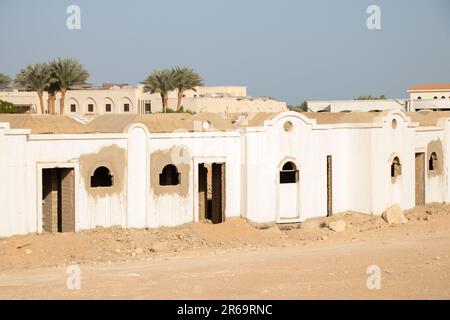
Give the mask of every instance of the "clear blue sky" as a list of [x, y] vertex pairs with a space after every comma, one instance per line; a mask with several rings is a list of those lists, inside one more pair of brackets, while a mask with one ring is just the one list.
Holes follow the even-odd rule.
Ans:
[[[248, 94], [272, 96], [290, 103], [300, 103], [305, 99], [337, 99], [352, 98], [364, 94], [404, 97], [406, 87], [417, 83], [438, 82], [450, 82], [450, 0], [347, 0], [311, 1], [289, 0], [161, 0], [157, 1], [51, 0], [28, 1], [22, 0], [0, 0], [0, 71], [13, 77], [27, 64], [46, 61], [59, 56], [76, 58], [91, 74], [90, 82], [94, 84], [105, 82], [121, 82], [136, 84], [143, 80], [152, 70], [177, 65], [192, 67], [202, 75], [207, 85], [248, 85]], [[367, 8], [371, 3], [381, 7], [381, 30], [369, 31], [366, 26]], [[66, 9], [72, 3], [81, 7], [81, 30], [66, 29]]]

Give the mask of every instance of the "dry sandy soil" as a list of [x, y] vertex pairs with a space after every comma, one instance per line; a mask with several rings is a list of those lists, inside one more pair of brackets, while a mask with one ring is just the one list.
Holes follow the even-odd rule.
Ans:
[[[108, 229], [101, 228], [75, 233], [18, 236], [0, 239], [0, 299], [270, 299], [450, 299], [450, 206], [433, 204], [426, 207], [419, 207], [406, 213], [409, 222], [401, 225], [389, 225], [380, 217], [348, 212], [328, 218], [312, 219], [297, 225], [251, 225], [242, 219], [230, 219], [223, 224], [193, 223], [177, 227], [144, 230]], [[67, 266], [77, 264], [81, 272], [81, 289], [73, 290], [67, 288]], [[381, 288], [369, 290], [367, 286], [367, 267], [377, 265], [381, 272]], [[346, 220], [346, 231], [334, 232], [326, 226], [333, 220]]]

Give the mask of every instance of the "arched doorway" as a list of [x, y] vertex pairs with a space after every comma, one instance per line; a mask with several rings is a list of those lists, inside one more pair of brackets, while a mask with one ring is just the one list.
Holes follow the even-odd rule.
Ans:
[[280, 221], [285, 220], [294, 220], [299, 218], [299, 171], [296, 164], [292, 161], [285, 161], [279, 170], [278, 185], [278, 218]]

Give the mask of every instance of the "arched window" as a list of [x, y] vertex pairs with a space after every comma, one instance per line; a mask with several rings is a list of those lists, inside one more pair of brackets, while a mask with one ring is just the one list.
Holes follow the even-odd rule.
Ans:
[[436, 96], [434, 96], [434, 99], [438, 99], [438, 97]]
[[400, 175], [401, 175], [401, 166], [400, 161], [398, 157], [394, 157], [394, 158], [391, 165], [391, 178], [395, 178]]
[[170, 164], [165, 166], [159, 176], [159, 183], [161, 186], [176, 185], [180, 184], [180, 174], [177, 169], [178, 168], [174, 165]]
[[98, 187], [111, 187], [113, 184], [113, 176], [112, 176], [110, 171], [107, 167], [103, 166], [100, 166], [95, 170], [93, 175], [91, 177], [91, 187], [95, 188]]
[[298, 182], [299, 175], [296, 166], [293, 162], [286, 162], [283, 166], [281, 171], [280, 172], [280, 184], [294, 183]]
[[420, 95], [417, 99], [420, 100], [422, 99]]
[[445, 99], [445, 96], [442, 96], [441, 99]]
[[438, 161], [437, 156], [435, 152], [432, 152], [429, 159], [428, 167], [429, 171], [432, 171], [437, 169]]

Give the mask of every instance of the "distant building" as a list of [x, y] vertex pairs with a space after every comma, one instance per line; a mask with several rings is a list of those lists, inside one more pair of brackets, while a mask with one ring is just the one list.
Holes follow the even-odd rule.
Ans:
[[387, 99], [365, 100], [345, 100], [307, 101], [308, 110], [314, 112], [341, 112], [360, 111], [371, 112], [389, 110], [418, 111], [423, 110], [446, 111], [450, 110], [450, 83], [436, 83], [434, 84], [421, 84], [413, 86], [406, 90], [410, 95], [409, 99]]
[[[91, 115], [112, 114], [135, 114], [156, 113], [162, 111], [162, 102], [159, 94], [151, 94], [144, 91], [144, 85], [132, 86], [125, 84], [117, 84], [107, 83], [99, 87], [90, 88], [82, 87], [67, 91], [65, 102], [65, 114]], [[246, 86], [214, 86], [210, 87], [199, 87], [194, 90], [185, 91], [182, 101], [183, 109], [197, 113], [204, 112], [224, 113], [245, 112], [279, 112], [287, 110], [286, 103], [263, 97], [247, 97]], [[31, 92], [15, 90], [8, 92], [0, 92], [0, 99], [24, 106], [29, 106], [31, 113], [40, 113], [39, 99], [36, 92]], [[175, 109], [177, 102], [177, 93], [172, 91], [169, 95], [169, 108]], [[56, 110], [59, 110], [60, 93], [56, 98]], [[49, 99], [45, 92], [44, 99], [46, 107]]]
[[309, 111], [316, 112], [343, 112], [358, 111], [371, 112], [379, 111], [395, 109], [398, 110], [405, 110], [406, 103], [406, 99], [379, 99], [375, 100], [340, 100], [318, 101], [307, 101], [307, 106]]
[[411, 109], [416, 111], [420, 110], [429, 109], [437, 111], [444, 110], [450, 110], [450, 83], [436, 83], [434, 84], [423, 84], [417, 85], [410, 87], [407, 91], [410, 95], [410, 99]]

